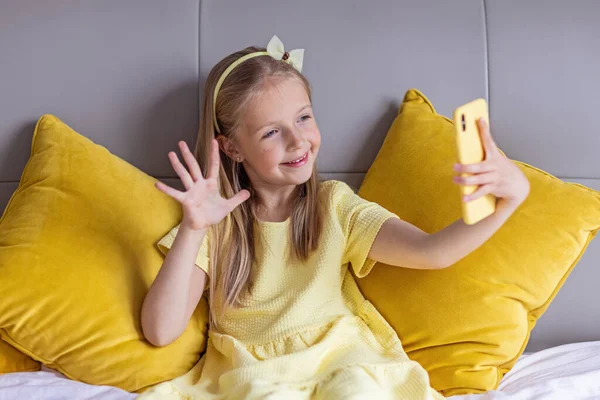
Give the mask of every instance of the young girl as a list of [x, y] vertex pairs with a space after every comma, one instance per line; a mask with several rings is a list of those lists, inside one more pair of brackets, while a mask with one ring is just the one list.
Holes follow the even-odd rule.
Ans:
[[179, 145], [187, 170], [172, 151], [168, 156], [186, 191], [179, 191], [157, 181], [156, 187], [182, 204], [183, 220], [159, 241], [159, 247], [167, 257], [142, 306], [142, 332], [152, 344], [163, 347], [181, 336], [206, 287], [209, 295], [210, 323], [206, 352], [194, 368], [183, 376], [158, 385], [138, 398], [201, 399], [437, 399], [444, 398], [430, 387], [427, 371], [407, 357], [396, 333], [359, 290], [349, 268], [360, 278], [366, 276], [377, 261], [404, 268], [437, 269], [448, 267], [480, 246], [502, 225], [528, 195], [529, 183], [516, 165], [499, 153], [484, 123], [479, 125], [485, 144], [486, 160], [480, 164], [455, 166], [455, 171], [475, 174], [467, 178], [455, 177], [456, 183], [482, 185], [467, 201], [491, 192], [499, 198], [495, 214], [470, 227], [460, 220], [435, 234], [427, 234], [377, 204], [360, 198], [343, 181], [318, 181], [316, 163], [321, 137], [311, 105], [311, 89], [301, 71], [303, 50], [284, 52], [283, 45], [275, 35], [266, 49], [250, 47], [227, 56], [211, 70], [205, 86], [201, 124], [194, 155], [183, 141]]

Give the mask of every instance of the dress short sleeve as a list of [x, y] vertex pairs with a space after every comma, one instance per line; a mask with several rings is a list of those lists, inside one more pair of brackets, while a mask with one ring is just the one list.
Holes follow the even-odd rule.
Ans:
[[[197, 254], [195, 264], [200, 268], [209, 276], [209, 232], [205, 236]], [[157, 245], [162, 254], [166, 255], [171, 247], [177, 235], [180, 224], [179, 224], [173, 228], [163, 237], [158, 241]]]
[[344, 182], [336, 181], [332, 196], [333, 206], [336, 212], [346, 240], [343, 258], [343, 263], [350, 262], [356, 276], [362, 278], [370, 272], [376, 261], [368, 258], [372, 245], [383, 223], [390, 218], [400, 218], [377, 203], [365, 200], [358, 195]]

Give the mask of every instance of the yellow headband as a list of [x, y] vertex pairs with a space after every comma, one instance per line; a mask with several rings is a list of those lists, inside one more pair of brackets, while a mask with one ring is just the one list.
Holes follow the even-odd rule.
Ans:
[[267, 51], [264, 51], [251, 53], [241, 57], [228, 66], [228, 67], [222, 74], [216, 84], [213, 96], [213, 123], [217, 132], [220, 133], [216, 117], [216, 102], [219, 90], [225, 79], [231, 72], [236, 67], [243, 62], [254, 57], [264, 55], [269, 55], [277, 60], [282, 60], [291, 65], [301, 73], [303, 62], [304, 49], [296, 49], [289, 52], [290, 53], [284, 51], [284, 46], [280, 39], [275, 34], [269, 42], [267, 46]]

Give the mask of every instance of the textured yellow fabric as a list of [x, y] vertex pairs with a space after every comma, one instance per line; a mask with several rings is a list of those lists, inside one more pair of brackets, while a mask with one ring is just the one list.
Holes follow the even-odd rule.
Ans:
[[[358, 282], [363, 293], [377, 308], [397, 332], [409, 357], [419, 362], [428, 370], [432, 386], [446, 395], [477, 392], [495, 389], [503, 375], [511, 368], [524, 350], [536, 321], [546, 309], [600, 227], [600, 193], [577, 184], [565, 183], [545, 172], [523, 163], [516, 162], [532, 184], [529, 197], [494, 236], [481, 247], [451, 267], [438, 271], [419, 271], [378, 264], [369, 276]], [[377, 157], [367, 174], [359, 192], [362, 197], [377, 202], [403, 219], [432, 234], [460, 218], [461, 211], [459, 189], [452, 181], [452, 165], [456, 162], [454, 125], [450, 120], [437, 114], [429, 101], [418, 90], [409, 90]]]
[[205, 346], [206, 306], [204, 302], [182, 336], [170, 346], [157, 348], [146, 342], [141, 330], [140, 315], [143, 300], [163, 261], [163, 256], [156, 247], [156, 237], [164, 235], [181, 217], [181, 205], [154, 187], [154, 179], [68, 127], [56, 117], [46, 115], [39, 120], [34, 134], [30, 158], [23, 172], [19, 186], [11, 198], [0, 222], [0, 337], [22, 352], [73, 379], [93, 384], [111, 385], [134, 391], [181, 375], [194, 366]]
[[17, 372], [40, 371], [41, 364], [30, 357], [22, 353], [2, 340], [0, 340], [0, 374], [6, 373]]
[[[210, 329], [207, 351], [199, 363], [184, 376], [157, 386], [141, 395], [138, 399], [265, 399], [271, 395], [279, 399], [343, 399], [350, 398], [399, 399], [439, 399], [444, 398], [430, 388], [427, 374], [421, 366], [407, 357], [395, 332], [360, 293], [348, 266], [358, 275], [365, 276], [375, 263], [367, 257], [376, 234], [385, 220], [396, 216], [378, 205], [361, 199], [344, 183], [337, 181], [321, 182], [320, 200], [325, 214], [324, 233], [318, 250], [312, 254], [306, 263], [285, 261], [289, 243], [289, 220], [282, 222], [257, 222], [254, 231], [264, 239], [257, 243], [257, 260], [252, 269], [253, 293], [242, 297], [242, 306], [225, 312], [218, 329]], [[203, 255], [198, 260], [205, 271], [209, 259]], [[170, 248], [170, 239], [164, 242]]]

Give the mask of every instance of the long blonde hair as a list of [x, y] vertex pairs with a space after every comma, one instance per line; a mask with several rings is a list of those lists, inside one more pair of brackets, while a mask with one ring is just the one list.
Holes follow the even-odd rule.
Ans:
[[[251, 192], [250, 198], [235, 209], [220, 222], [209, 229], [210, 283], [209, 300], [211, 325], [217, 325], [216, 304], [220, 305], [219, 309], [240, 305], [240, 294], [250, 291], [250, 280], [252, 264], [255, 260], [255, 245], [254, 224], [257, 219], [255, 206], [256, 196], [242, 164], [236, 162], [220, 150], [219, 189], [222, 196], [227, 199], [244, 188]], [[269, 56], [257, 56], [243, 62], [233, 69], [221, 86], [216, 103], [217, 119], [221, 134], [232, 139], [239, 126], [245, 108], [252, 99], [261, 92], [266, 78], [275, 77], [298, 79], [304, 86], [311, 101], [311, 89], [308, 80], [288, 63], [276, 60]], [[318, 207], [319, 179], [315, 162], [310, 179], [297, 187], [297, 196], [293, 204], [290, 225], [291, 251], [297, 259], [305, 261], [317, 246], [322, 230], [322, 220]], [[238, 58], [253, 52], [267, 50], [263, 48], [248, 47], [226, 57], [214, 66], [207, 77], [204, 89], [201, 120], [194, 154], [200, 165], [204, 174], [206, 174], [210, 157], [211, 141], [217, 133], [212, 120], [213, 110], [213, 94], [217, 81], [225, 69]]]

